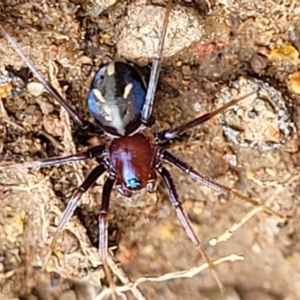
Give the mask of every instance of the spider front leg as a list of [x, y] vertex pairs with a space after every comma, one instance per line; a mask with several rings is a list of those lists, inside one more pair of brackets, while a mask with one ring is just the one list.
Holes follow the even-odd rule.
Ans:
[[78, 206], [80, 202], [80, 200], [82, 196], [96, 181], [107, 169], [106, 165], [102, 162], [99, 166], [95, 167], [80, 186], [75, 191], [72, 196], [72, 197], [67, 206], [61, 217], [59, 222], [55, 233], [51, 243], [50, 246], [50, 250], [51, 250], [50, 254], [52, 253], [57, 239], [59, 234], [63, 228], [72, 216], [73, 215], [75, 210]]
[[104, 269], [106, 274], [112, 291], [112, 295], [113, 299], [116, 299], [116, 291], [114, 281], [107, 261], [108, 257], [108, 222], [107, 217], [109, 210], [109, 205], [111, 192], [116, 179], [116, 175], [114, 173], [110, 173], [108, 178], [105, 183], [103, 187], [102, 196], [99, 219], [99, 252], [100, 260], [102, 261]]
[[175, 209], [177, 215], [179, 219], [186, 231], [189, 237], [200, 253], [202, 255], [203, 255], [212, 272], [213, 275], [221, 291], [225, 290], [220, 280], [213, 267], [213, 263], [207, 254], [200, 239], [196, 233], [185, 211], [179, 198], [172, 178], [170, 174], [166, 168], [159, 162], [155, 167], [155, 168], [162, 178], [167, 188], [171, 202]]
[[26, 57], [21, 48], [16, 41], [12, 38], [1, 24], [0, 25], [0, 29], [6, 38], [24, 62], [34, 75], [43, 85], [46, 90], [59, 102], [62, 107], [64, 107], [70, 116], [77, 125], [83, 129], [87, 129], [90, 128], [95, 129], [95, 127], [89, 122], [85, 120], [81, 117], [78, 114], [66, 101], [60, 94], [52, 85], [52, 84], [45, 79], [40, 72], [36, 69], [34, 65], [30, 59]]
[[109, 210], [109, 205], [111, 192], [116, 179], [115, 175], [111, 173], [109, 177], [106, 181], [103, 188], [102, 195], [102, 199], [99, 218], [99, 254], [100, 258], [103, 262], [107, 260], [108, 250], [108, 222], [107, 217]]
[[155, 94], [158, 81], [161, 67], [161, 63], [163, 51], [164, 44], [167, 28], [168, 21], [172, 6], [172, 0], [169, 0], [167, 4], [166, 11], [163, 24], [161, 35], [157, 51], [153, 60], [149, 83], [145, 100], [141, 117], [142, 122], [146, 125], [149, 125], [151, 118], [152, 113]]

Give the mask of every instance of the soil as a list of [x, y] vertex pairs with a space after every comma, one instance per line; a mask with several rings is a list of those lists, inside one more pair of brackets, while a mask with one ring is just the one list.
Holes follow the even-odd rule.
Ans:
[[[300, 30], [300, 1], [210, 1], [190, 1], [176, 1], [171, 15], [165, 48], [165, 57], [156, 94], [153, 132], [170, 128], [209, 112], [233, 99], [255, 90], [254, 96], [240, 101], [238, 105], [187, 132], [170, 144], [169, 150], [205, 175], [266, 206], [253, 206], [238, 197], [217, 191], [194, 180], [173, 167], [169, 167], [184, 207], [209, 256], [213, 259], [230, 256], [215, 267], [215, 271], [227, 290], [222, 295], [211, 271], [205, 270], [191, 271], [205, 263], [182, 227], [171, 204], [162, 182], [154, 194], [141, 193], [130, 199], [123, 198], [114, 191], [111, 196], [110, 211], [109, 242], [114, 260], [109, 261], [122, 299], [149, 299], [257, 299], [300, 300], [300, 228], [299, 224], [300, 182], [299, 128], [300, 124], [299, 70]], [[73, 192], [98, 162], [90, 160], [45, 168], [28, 168], [19, 164], [15, 168], [11, 164], [80, 152], [90, 146], [105, 143], [105, 139], [92, 132], [82, 131], [28, 70], [4, 36], [0, 36], [0, 299], [109, 299], [108, 281], [98, 255], [97, 244], [98, 229], [97, 220], [103, 184], [107, 177], [103, 175], [83, 198], [80, 206], [62, 232], [48, 261], [49, 247], [60, 217]], [[14, 0], [0, 2], [0, 23], [18, 43], [36, 67], [57, 89], [82, 117], [94, 121], [87, 110], [86, 99], [92, 78], [101, 65], [114, 59], [137, 64], [148, 82], [152, 58], [158, 43], [164, 8], [162, 1], [111, 1], [92, 0], [55, 1], [51, 0], [31, 1]], [[263, 207], [270, 207], [274, 213], [266, 212]], [[126, 279], [140, 284], [130, 285]]]

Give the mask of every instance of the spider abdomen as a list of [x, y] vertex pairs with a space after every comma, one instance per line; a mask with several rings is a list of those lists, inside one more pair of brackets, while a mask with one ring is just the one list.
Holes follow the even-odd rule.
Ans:
[[145, 102], [146, 90], [146, 86], [141, 75], [139, 73], [135, 68], [128, 64], [120, 62], [112, 62], [100, 68], [100, 69], [95, 76], [87, 99], [90, 112], [103, 130], [110, 135], [117, 137], [124, 136], [132, 134], [140, 128], [141, 124], [140, 116]]

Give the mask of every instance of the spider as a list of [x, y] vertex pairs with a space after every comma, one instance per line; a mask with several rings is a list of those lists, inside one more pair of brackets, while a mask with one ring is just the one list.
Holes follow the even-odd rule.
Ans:
[[[194, 179], [220, 192], [232, 194], [254, 205], [262, 205], [257, 201], [249, 198], [199, 172], [166, 149], [166, 143], [180, 136], [188, 130], [203, 123], [249, 96], [253, 96], [255, 92], [233, 100], [212, 112], [203, 115], [182, 125], [166, 130], [155, 133], [151, 132], [150, 128], [153, 124], [152, 111], [159, 76], [168, 20], [171, 11], [172, 1], [168, 0], [167, 6], [158, 48], [153, 61], [148, 88], [145, 84], [144, 80], [138, 71], [131, 65], [121, 62], [113, 62], [103, 65], [96, 74], [87, 97], [88, 108], [95, 120], [95, 126], [81, 118], [49, 82], [45, 80], [32, 63], [23, 53], [19, 46], [0, 24], [0, 29], [38, 80], [43, 84], [46, 89], [66, 110], [75, 123], [84, 130], [89, 130], [97, 128], [107, 137], [108, 143], [93, 147], [85, 151], [67, 156], [48, 158], [22, 164], [26, 167], [44, 167], [92, 158], [96, 158], [98, 165], [89, 174], [84, 181], [74, 192], [71, 199], [61, 217], [51, 244], [52, 249], [60, 231], [72, 216], [83, 194], [107, 171], [108, 177], [104, 183], [99, 218], [99, 251], [100, 259], [105, 263], [108, 255], [108, 223], [107, 216], [109, 211], [110, 195], [114, 185], [120, 194], [129, 197], [143, 189], [154, 193], [158, 183], [157, 178], [161, 177], [168, 191], [169, 197], [179, 219], [193, 243], [212, 269], [213, 264], [204, 249], [202, 242], [193, 228], [179, 198], [170, 172], [165, 168], [164, 163], [170, 164]], [[277, 215], [279, 214], [264, 206], [266, 212]]]

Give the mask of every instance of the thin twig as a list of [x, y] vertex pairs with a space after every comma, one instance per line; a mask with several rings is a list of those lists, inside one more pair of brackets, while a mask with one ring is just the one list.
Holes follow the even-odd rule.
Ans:
[[[209, 268], [209, 264], [205, 263], [200, 266], [191, 268], [192, 269], [176, 272], [168, 273], [161, 276], [153, 277], [142, 277], [135, 281], [134, 285], [136, 286], [141, 283], [148, 281], [157, 282], [175, 279], [178, 278], [191, 278], [193, 277], [204, 270]], [[213, 265], [217, 265], [227, 261], [235, 262], [236, 261], [241, 261], [245, 260], [243, 255], [235, 254], [230, 254], [230, 255], [223, 257], [220, 258], [213, 261]]]
[[[260, 205], [255, 207], [250, 211], [238, 222], [234, 224], [227, 230], [221, 235], [218, 237], [212, 238], [209, 242], [210, 246], [214, 246], [221, 242], [224, 242], [231, 238], [235, 232], [253, 217], [258, 213], [261, 211], [266, 211], [266, 209], [265, 208], [270, 206], [273, 201], [275, 200], [275, 196], [282, 192], [286, 186], [290, 185], [292, 183], [300, 177], [299, 173], [291, 176], [286, 180], [282, 182], [275, 185], [276, 189], [273, 194], [271, 199], [267, 201], [264, 205]], [[281, 214], [275, 213], [275, 215], [279, 218], [283, 220], [285, 219]], [[257, 183], [260, 181], [256, 180], [255, 182]], [[272, 181], [272, 185], [273, 187], [273, 183]]]
[[[159, 282], [168, 280], [172, 280], [178, 278], [191, 278], [203, 271], [209, 268], [209, 264], [205, 263], [201, 265], [187, 270], [176, 272], [167, 273], [161, 276], [147, 277], [142, 277], [138, 279], [134, 282], [130, 282], [128, 278], [124, 275], [126, 279], [127, 283], [123, 282], [125, 284], [122, 286], [116, 286], [116, 293], [123, 293], [127, 291], [132, 291], [138, 300], [146, 299], [143, 295], [141, 299], [135, 293], [138, 285], [145, 282], [149, 281], [154, 282]], [[213, 265], [217, 265], [227, 261], [235, 262], [236, 261], [244, 261], [244, 256], [237, 254], [230, 254], [232, 255], [225, 256], [213, 261]], [[111, 294], [110, 289], [104, 289], [94, 300], [102, 300], [107, 296]]]
[[212, 238], [209, 242], [210, 245], [213, 246], [217, 245], [220, 242], [224, 242], [231, 238], [238, 229], [242, 226], [254, 216], [259, 212], [263, 210], [263, 207], [261, 206], [257, 206], [259, 207], [256, 207], [249, 212], [238, 222], [237, 222], [231, 226], [228, 230], [226, 230], [223, 234], [216, 238]]

